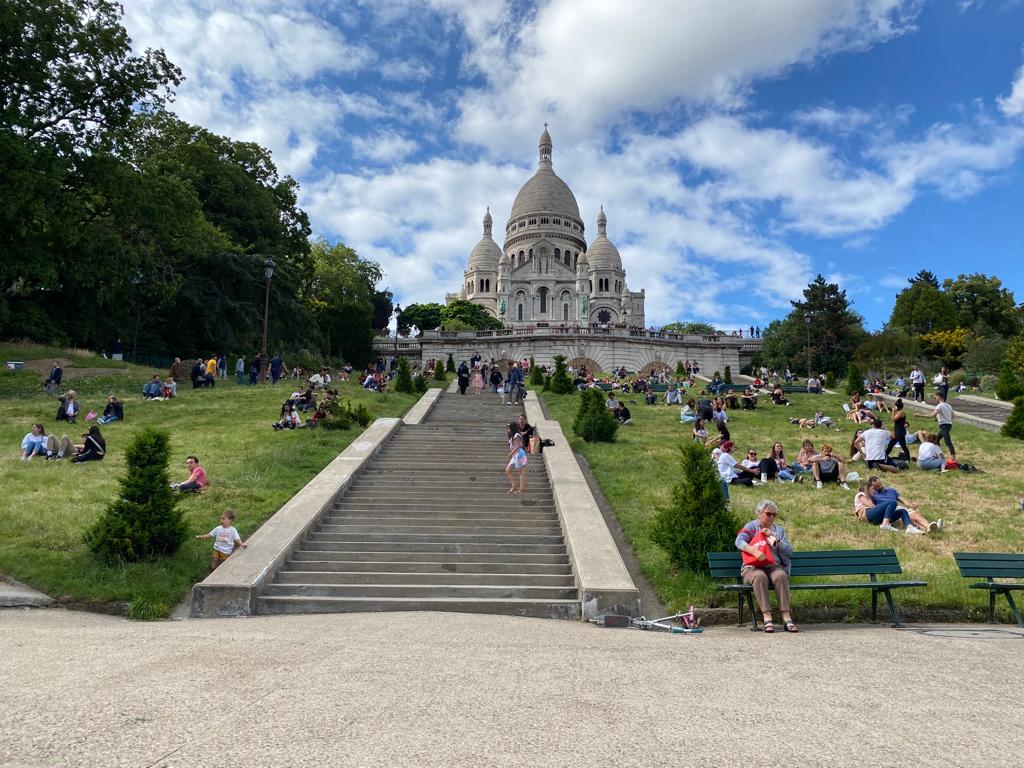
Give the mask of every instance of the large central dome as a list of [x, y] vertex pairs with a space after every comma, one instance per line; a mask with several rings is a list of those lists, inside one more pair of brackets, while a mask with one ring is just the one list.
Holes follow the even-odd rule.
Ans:
[[509, 225], [523, 217], [539, 214], [571, 217], [577, 221], [581, 221], [578, 205], [574, 195], [568, 185], [554, 173], [551, 160], [552, 141], [545, 127], [539, 144], [540, 158], [538, 170], [523, 186], [518, 193], [513, 204], [509, 221]]

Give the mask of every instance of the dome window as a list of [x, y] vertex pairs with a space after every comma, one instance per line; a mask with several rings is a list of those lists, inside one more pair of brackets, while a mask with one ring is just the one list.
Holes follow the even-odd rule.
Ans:
[[541, 224], [547, 224], [549, 223], [549, 219], [547, 218], [541, 218], [540, 221]]
[[528, 224], [531, 225], [536, 225], [537, 223], [537, 219], [529, 219]]
[[554, 219], [553, 220], [553, 224], [556, 225], [561, 225], [561, 220], [557, 218], [556, 218]]

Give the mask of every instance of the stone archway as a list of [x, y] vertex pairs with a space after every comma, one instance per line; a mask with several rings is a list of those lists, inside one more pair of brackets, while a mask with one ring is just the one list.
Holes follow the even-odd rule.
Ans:
[[577, 372], [581, 367], [585, 367], [589, 373], [596, 375], [602, 371], [601, 367], [594, 359], [587, 357], [577, 357], [567, 362], [567, 366], [571, 367]]
[[645, 377], [651, 374], [654, 369], [668, 368], [670, 372], [673, 370], [668, 364], [658, 360], [648, 362], [648, 363], [641, 368], [638, 374]]

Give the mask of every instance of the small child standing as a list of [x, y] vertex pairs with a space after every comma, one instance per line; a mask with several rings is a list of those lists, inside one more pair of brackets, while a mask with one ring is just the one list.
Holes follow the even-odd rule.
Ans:
[[233, 553], [236, 544], [244, 549], [248, 545], [243, 542], [233, 524], [235, 519], [235, 513], [227, 509], [220, 518], [220, 525], [206, 534], [197, 535], [195, 539], [213, 539], [214, 541], [210, 570], [212, 572]]
[[522, 435], [517, 432], [511, 438], [510, 443], [509, 460], [505, 472], [511, 485], [508, 494], [512, 494], [516, 493], [516, 487], [513, 473], [518, 470], [519, 474], [519, 487], [518, 492], [521, 496], [525, 489], [525, 474], [527, 463], [527, 455], [523, 446]]

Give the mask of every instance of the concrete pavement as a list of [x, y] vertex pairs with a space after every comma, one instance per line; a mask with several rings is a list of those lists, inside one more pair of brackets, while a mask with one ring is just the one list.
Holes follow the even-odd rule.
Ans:
[[[142, 624], [107, 616], [55, 610], [0, 611], [0, 766], [520, 766], [662, 765], [685, 766], [1016, 766], [1024, 743], [1024, 709], [1019, 702], [1018, 666], [1024, 647], [1024, 631], [975, 625], [933, 635], [881, 626], [804, 628], [800, 636], [754, 634], [745, 629], [713, 627], [700, 636], [673, 636], [539, 619], [451, 614], [350, 614], [283, 616]], [[956, 637], [965, 628], [977, 636]]]

